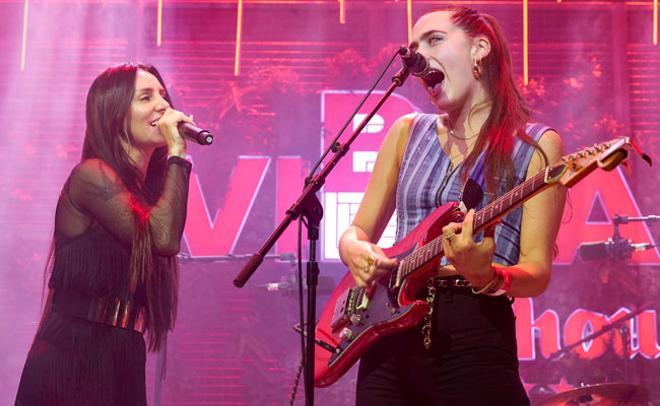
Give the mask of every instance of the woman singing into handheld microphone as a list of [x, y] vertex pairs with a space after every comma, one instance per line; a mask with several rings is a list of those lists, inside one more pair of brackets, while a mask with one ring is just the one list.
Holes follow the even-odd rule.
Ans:
[[146, 333], [149, 349], [156, 351], [164, 345], [168, 331], [172, 329], [176, 315], [178, 276], [176, 256], [185, 224], [187, 197], [191, 164], [186, 159], [186, 143], [176, 127], [181, 123], [192, 123], [191, 118], [174, 109], [162, 78], [154, 67], [140, 64], [125, 64], [108, 68], [95, 79], [88, 93], [86, 107], [86, 131], [81, 162], [74, 168], [64, 185], [57, 205], [52, 252], [49, 263], [48, 297], [42, 318], [23, 371], [16, 399], [16, 405], [146, 405], [145, 381]]

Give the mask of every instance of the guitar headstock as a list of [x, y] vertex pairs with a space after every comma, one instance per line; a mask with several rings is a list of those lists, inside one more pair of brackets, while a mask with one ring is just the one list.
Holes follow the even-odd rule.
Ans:
[[570, 154], [566, 155], [561, 158], [560, 162], [548, 168], [546, 174], [546, 183], [559, 183], [567, 187], [572, 186], [598, 167], [607, 171], [614, 170], [628, 155], [628, 149], [632, 147], [629, 137], [621, 137], [616, 139], [595, 145]]

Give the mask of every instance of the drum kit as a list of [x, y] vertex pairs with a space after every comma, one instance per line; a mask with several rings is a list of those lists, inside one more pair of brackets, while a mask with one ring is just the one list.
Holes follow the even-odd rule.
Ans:
[[602, 384], [588, 385], [563, 392], [552, 396], [534, 405], [541, 406], [585, 406], [589, 405], [608, 406], [636, 406], [648, 404], [648, 394], [646, 390], [640, 386], [624, 383], [604, 383]]
[[[558, 393], [554, 392], [546, 386], [536, 387], [530, 395], [535, 406], [641, 406], [654, 405], [646, 388], [639, 385], [629, 383], [629, 365], [630, 358], [627, 345], [623, 345], [623, 375], [625, 382], [600, 383], [584, 385]], [[614, 229], [613, 236], [608, 241], [583, 244], [580, 248], [580, 256], [584, 261], [606, 260], [621, 264], [625, 263], [635, 251], [653, 248], [655, 245], [646, 243], [634, 244], [629, 240], [621, 237], [618, 226], [634, 221], [653, 222], [660, 220], [660, 216], [656, 215], [640, 217], [632, 217], [615, 215], [613, 219]], [[649, 308], [652, 303], [643, 303], [628, 315], [611, 322], [600, 329], [572, 344], [565, 347], [549, 356], [547, 361], [551, 361], [564, 354], [568, 353], [574, 348], [614, 329], [618, 329], [622, 340], [626, 343], [630, 334], [626, 321], [634, 317]]]

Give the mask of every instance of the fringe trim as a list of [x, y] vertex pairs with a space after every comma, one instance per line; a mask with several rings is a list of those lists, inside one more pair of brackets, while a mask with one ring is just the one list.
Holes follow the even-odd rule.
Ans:
[[116, 405], [120, 404], [133, 405], [146, 404], [144, 373], [146, 354], [144, 339], [139, 333], [51, 313], [45, 322], [38, 334], [28, 356], [17, 394], [16, 405]]

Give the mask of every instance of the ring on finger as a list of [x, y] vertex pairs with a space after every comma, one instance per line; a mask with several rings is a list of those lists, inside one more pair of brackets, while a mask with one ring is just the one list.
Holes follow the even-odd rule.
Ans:
[[366, 260], [367, 264], [363, 267], [363, 269], [366, 274], [370, 274], [372, 270], [372, 268], [375, 268], [375, 259], [371, 256], [370, 256], [366, 258]]

